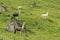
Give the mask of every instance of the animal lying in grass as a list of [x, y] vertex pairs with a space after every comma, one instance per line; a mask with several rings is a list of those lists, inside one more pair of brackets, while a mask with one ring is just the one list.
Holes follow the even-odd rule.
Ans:
[[16, 31], [23, 31], [23, 30], [25, 27], [25, 22], [21, 21], [23, 20], [18, 20], [13, 17], [12, 17], [9, 22], [8, 21], [7, 28], [6, 27], [7, 31], [10, 31], [16, 33]]
[[2, 9], [1, 9], [3, 12], [8, 11], [10, 11], [10, 8], [5, 6], [2, 6]]

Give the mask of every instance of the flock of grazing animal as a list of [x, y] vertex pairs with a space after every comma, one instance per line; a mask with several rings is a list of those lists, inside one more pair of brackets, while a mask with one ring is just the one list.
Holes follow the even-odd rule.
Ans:
[[[25, 23], [23, 23], [21, 27], [15, 27], [14, 25], [14, 33], [16, 33], [16, 31], [22, 31], [24, 28]], [[22, 7], [23, 6], [18, 6], [19, 12], [17, 14], [16, 11], [13, 15], [14, 18], [16, 18], [20, 15]], [[10, 9], [10, 8], [5, 6], [2, 6], [2, 10], [3, 12], [11, 10]], [[44, 14], [42, 14], [42, 16], [45, 20], [48, 16], [48, 12]], [[31, 6], [32, 7], [36, 6], [36, 3], [34, 1]], [[0, 3], [3, 4], [3, 2]], [[12, 22], [12, 24], [13, 24], [13, 23]]]

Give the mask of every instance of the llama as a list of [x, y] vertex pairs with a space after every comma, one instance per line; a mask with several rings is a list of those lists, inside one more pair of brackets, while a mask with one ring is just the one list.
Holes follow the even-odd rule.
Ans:
[[19, 12], [18, 10], [19, 14], [20, 15], [22, 8], [22, 6], [18, 6], [18, 7]]
[[13, 17], [18, 17], [19, 16], [21, 12], [22, 6], [18, 6], [19, 12], [20, 13], [15, 12], [13, 15]]
[[42, 14], [42, 17], [46, 19], [48, 15], [48, 12], [44, 14]]

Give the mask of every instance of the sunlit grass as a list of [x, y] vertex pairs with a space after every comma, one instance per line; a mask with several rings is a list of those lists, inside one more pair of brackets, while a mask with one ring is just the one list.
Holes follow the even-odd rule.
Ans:
[[[0, 0], [0, 2], [3, 2], [5, 4], [2, 4], [11, 8], [11, 11], [9, 12], [2, 12], [2, 14], [0, 14], [0, 39], [3, 40], [3, 39], [6, 40], [60, 40], [60, 1], [58, 0], [35, 0], [37, 2], [38, 6], [39, 7], [33, 7], [35, 8], [30, 7], [32, 2], [35, 1], [33, 0]], [[19, 20], [22, 20], [26, 22], [26, 26], [27, 30], [24, 30], [22, 33], [18, 32], [15, 34], [12, 32], [10, 32], [6, 31], [6, 27], [8, 23], [8, 22], [12, 16], [12, 15], [15, 11], [18, 12], [17, 6], [18, 7], [20, 5], [23, 6], [22, 12], [20, 16], [19, 15]], [[47, 12], [48, 10], [49, 13], [48, 18], [46, 20], [42, 18], [41, 14], [42, 16], [42, 14]], [[3, 5], [0, 5], [0, 9], [1, 7]], [[11, 15], [9, 17], [6, 15]], [[14, 10], [14, 8], [15, 8], [15, 9]]]

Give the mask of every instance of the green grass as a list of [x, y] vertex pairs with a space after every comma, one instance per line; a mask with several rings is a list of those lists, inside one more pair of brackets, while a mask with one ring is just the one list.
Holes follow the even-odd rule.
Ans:
[[[35, 0], [36, 2], [38, 7], [31, 8], [31, 6], [30, 8], [31, 4], [34, 0], [0, 0], [0, 2], [3, 2], [5, 4], [2, 4], [11, 8], [11, 11], [9, 12], [0, 12], [3, 14], [0, 14], [0, 40], [4, 40], [2, 39], [7, 40], [60, 40], [60, 0]], [[18, 32], [15, 34], [12, 32], [10, 32], [6, 31], [6, 26], [12, 15], [15, 11], [18, 12], [17, 6], [19, 6], [19, 5], [23, 6], [22, 12], [20, 16], [19, 15], [19, 20], [24, 20], [26, 22], [26, 26], [27, 30], [24, 30], [22, 33]], [[45, 20], [41, 17], [42, 13], [46, 13], [48, 11], [49, 12], [49, 16], [48, 16], [47, 20]], [[0, 9], [1, 11], [1, 6], [2, 6], [0, 3]], [[7, 17], [7, 15], [10, 15], [10, 17]]]

